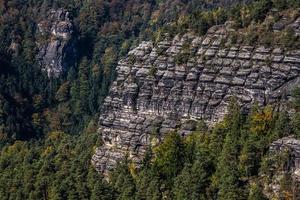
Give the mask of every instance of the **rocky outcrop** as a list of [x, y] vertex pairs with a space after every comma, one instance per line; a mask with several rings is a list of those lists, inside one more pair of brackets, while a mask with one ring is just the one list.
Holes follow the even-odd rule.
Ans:
[[75, 57], [76, 52], [74, 47], [75, 41], [73, 37], [73, 26], [71, 21], [69, 17], [69, 13], [65, 10], [61, 9], [56, 10], [52, 9], [47, 13], [48, 17], [44, 20], [38, 23], [38, 31], [37, 35], [39, 36], [38, 43], [39, 52], [37, 58], [41, 66], [42, 70], [47, 72], [48, 77], [57, 77], [66, 70], [67, 66], [73, 62]]
[[[290, 190], [289, 195], [293, 199], [300, 199], [300, 195], [298, 191], [300, 190], [300, 140], [298, 140], [293, 136], [288, 136], [290, 137], [285, 137], [275, 141], [270, 145], [269, 152], [269, 160], [273, 163], [269, 167], [269, 171], [267, 176], [269, 181], [265, 183], [264, 192], [267, 197], [271, 199], [283, 199], [284, 194], [282, 186], [282, 182], [283, 178], [288, 179]], [[267, 175], [263, 174], [263, 177]]]
[[273, 24], [273, 29], [276, 33], [276, 31], [280, 31], [284, 29], [284, 28], [288, 28], [292, 29], [295, 33], [296, 36], [300, 36], [300, 18], [298, 18], [295, 20], [285, 17], [282, 17], [280, 20]]
[[270, 154], [274, 155], [284, 151], [288, 153], [288, 157], [289, 157], [288, 161], [286, 164], [286, 170], [291, 173], [293, 177], [300, 181], [300, 140], [295, 139], [293, 136], [289, 136], [291, 137], [285, 137], [276, 141], [273, 142], [270, 146]]
[[[119, 61], [117, 69], [117, 76], [103, 105], [100, 120], [100, 127], [99, 131], [105, 144], [96, 150], [92, 160], [98, 171], [105, 174], [117, 164], [126, 154], [135, 162], [139, 163], [148, 146], [161, 141], [166, 133], [177, 129], [183, 134], [187, 134], [194, 128], [184, 124], [191, 121], [201, 119], [211, 124], [221, 120], [226, 113], [227, 106], [234, 95], [244, 110], [248, 110], [255, 101], [260, 105], [279, 102], [289, 97], [289, 89], [300, 82], [300, 50], [288, 51], [278, 48], [268, 48], [261, 46], [232, 46], [227, 38], [229, 29], [224, 26], [216, 26], [211, 28], [205, 36], [199, 37], [189, 33], [182, 36], [178, 35], [171, 40], [164, 40], [155, 45], [151, 42], [143, 42], [136, 48], [129, 52], [128, 57]], [[184, 130], [188, 126], [190, 130]]]

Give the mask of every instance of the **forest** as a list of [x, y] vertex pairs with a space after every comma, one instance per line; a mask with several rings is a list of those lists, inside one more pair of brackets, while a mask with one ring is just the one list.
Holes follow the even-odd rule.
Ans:
[[[286, 166], [285, 154], [280, 159], [268, 154], [268, 149], [271, 142], [283, 137], [292, 135], [300, 139], [300, 90], [295, 88], [292, 101], [287, 103], [287, 107], [295, 111], [291, 113], [268, 104], [264, 107], [254, 106], [248, 114], [242, 112], [234, 99], [229, 107], [230, 112], [224, 119], [213, 127], [207, 127], [204, 122], [199, 121], [195, 132], [187, 137], [180, 137], [177, 132], [169, 133], [162, 144], [149, 149], [140, 168], [136, 167], [129, 159], [125, 159], [111, 174], [108, 181], [96, 172], [90, 161], [95, 148], [101, 144], [97, 130], [101, 106], [115, 77], [115, 69], [118, 61], [126, 55], [128, 51], [144, 40], [151, 40], [157, 43], [165, 37], [183, 33], [188, 30], [198, 35], [204, 35], [210, 27], [232, 20], [239, 32], [231, 36], [234, 43], [253, 44], [258, 43], [267, 46], [278, 46], [288, 49], [300, 47], [300, 38], [295, 36], [289, 29], [273, 33], [270, 27], [283, 15], [293, 19], [300, 16], [300, 0], [215, 1], [203, 0], [59, 0], [0, 0], [0, 195], [0, 199], [140, 199], [220, 199], [225, 200], [242, 199], [255, 200], [266, 199], [262, 191], [263, 186], [274, 179], [274, 174]], [[49, 77], [41, 70], [37, 60], [36, 27], [38, 21], [45, 19], [45, 14], [49, 9], [66, 8], [74, 25], [74, 37], [77, 41], [76, 48], [78, 52], [73, 65], [58, 78]], [[281, 199], [297, 199], [298, 186], [291, 182], [291, 178], [287, 176], [281, 184]], [[12, 42], [18, 43], [19, 50], [17, 54], [10, 50]]]
[[[50, 131], [61, 131], [74, 135], [78, 134], [93, 121], [97, 120], [101, 108], [101, 104], [107, 94], [110, 84], [115, 76], [115, 69], [118, 60], [126, 55], [129, 50], [143, 40], [152, 40], [157, 42], [163, 39], [167, 32], [169, 36], [191, 30], [200, 35], [205, 34], [208, 28], [214, 25], [223, 23], [228, 20], [234, 21], [236, 26], [240, 28], [239, 35], [232, 35], [233, 38], [242, 38], [238, 41], [234, 39], [232, 41], [246, 44], [261, 43], [267, 46], [279, 46], [290, 48], [300, 46], [299, 37], [295, 37], [287, 29], [275, 34], [270, 31], [270, 27], [274, 20], [267, 21], [267, 26], [263, 22], [268, 14], [275, 18], [291, 9], [290, 18], [296, 17], [300, 3], [296, 0], [279, 1], [264, 0], [256, 1], [251, 4], [234, 4], [230, 7], [226, 1], [212, 3], [208, 1], [141, 1], [86, 1], [61, 1], [57, 0], [51, 1], [41, 1], [27, 0], [25, 4], [18, 0], [0, 1], [0, 60], [1, 66], [0, 87], [0, 102], [1, 106], [0, 117], [0, 145], [17, 140], [26, 140], [32, 138], [42, 138]], [[44, 19], [38, 12], [47, 10], [51, 8], [65, 8], [69, 10], [75, 27], [75, 34], [78, 41], [76, 48], [78, 52], [74, 64], [61, 76], [57, 78], [48, 78], [45, 73], [41, 72], [40, 67], [36, 59], [37, 50], [36, 41], [36, 19]], [[17, 55], [12, 52], [10, 48], [11, 42], [16, 42], [19, 46], [19, 51]], [[274, 9], [280, 10], [274, 13]]]
[[[261, 108], [254, 106], [248, 115], [243, 114], [236, 102], [232, 99], [232, 103], [229, 107], [229, 114], [220, 122], [210, 129], [201, 121], [198, 122], [196, 131], [184, 138], [174, 131], [166, 136], [162, 144], [148, 149], [141, 167], [137, 169], [134, 163], [125, 158], [110, 175], [108, 182], [96, 172], [90, 162], [92, 152], [96, 145], [101, 143], [91, 127], [79, 136], [71, 136], [62, 132], [52, 132], [42, 141], [28, 141], [24, 142], [18, 141], [13, 144], [2, 148], [0, 156], [0, 169], [1, 173], [0, 182], [0, 199], [120, 199], [124, 200], [139, 199], [223, 199], [229, 200], [237, 199], [260, 200], [267, 199], [262, 192], [263, 186], [270, 183], [279, 172], [286, 168], [288, 154], [284, 153], [277, 155], [268, 153], [269, 144], [273, 141], [283, 137], [292, 135], [300, 139], [300, 112], [295, 113], [291, 116], [286, 112], [279, 112], [271, 106]], [[289, 174], [285, 174], [281, 182], [280, 199], [297, 199], [300, 186], [293, 183]], [[295, 92], [295, 100], [289, 104], [299, 111], [300, 105], [300, 92], [298, 88]]]

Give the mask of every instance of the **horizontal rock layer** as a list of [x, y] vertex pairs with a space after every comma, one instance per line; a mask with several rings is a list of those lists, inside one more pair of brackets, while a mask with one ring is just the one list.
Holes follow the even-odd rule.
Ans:
[[172, 40], [162, 41], [155, 45], [151, 42], [143, 42], [136, 48], [129, 52], [128, 57], [120, 61], [117, 68], [117, 78], [112, 85], [109, 94], [104, 103], [100, 119], [100, 133], [105, 144], [96, 150], [92, 160], [98, 171], [105, 174], [117, 164], [126, 154], [137, 163], [141, 162], [142, 156], [150, 144], [160, 142], [165, 134], [174, 130], [181, 130], [181, 134], [188, 134], [193, 128], [181, 124], [196, 119], [202, 119], [210, 124], [214, 123], [222, 119], [226, 113], [227, 106], [234, 95], [245, 111], [255, 102], [261, 105], [278, 102], [289, 97], [290, 88], [299, 83], [300, 61], [300, 50], [288, 51], [278, 48], [268, 48], [261, 46], [232, 46], [228, 45], [227, 29], [223, 26], [216, 26], [211, 28], [205, 36], [197, 37], [189, 33], [182, 36], [177, 36]]

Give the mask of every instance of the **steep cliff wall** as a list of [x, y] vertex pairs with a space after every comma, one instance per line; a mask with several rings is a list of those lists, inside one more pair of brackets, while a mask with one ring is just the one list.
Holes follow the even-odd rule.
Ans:
[[73, 37], [73, 25], [69, 17], [69, 12], [63, 9], [56, 10], [52, 9], [47, 13], [48, 17], [46, 19], [38, 23], [38, 30], [37, 34], [39, 39], [38, 40], [38, 47], [39, 51], [37, 57], [43, 71], [47, 72], [48, 77], [58, 77], [61, 73], [65, 71], [68, 65], [74, 62], [75, 55], [76, 53], [74, 45], [75, 45], [75, 40]]
[[127, 154], [134, 162], [139, 163], [148, 145], [159, 142], [167, 132], [178, 130], [183, 135], [194, 129], [190, 122], [195, 119], [202, 119], [211, 125], [221, 119], [226, 113], [226, 109], [231, 97], [235, 96], [244, 109], [248, 110], [252, 104], [256, 102], [260, 105], [279, 102], [289, 97], [289, 89], [300, 82], [300, 50], [289, 51], [279, 48], [268, 48], [261, 46], [243, 46], [231, 45], [227, 35], [230, 29], [223, 26], [216, 26], [211, 28], [205, 36], [197, 37], [189, 33], [182, 36], [177, 36], [171, 40], [164, 40], [155, 45], [151, 42], [143, 42], [136, 48], [129, 52], [128, 57], [120, 61], [117, 68], [117, 79], [112, 85], [108, 96], [105, 100], [101, 114], [99, 131], [103, 140], [104, 145], [96, 150], [92, 160], [98, 171], [106, 174], [119, 161]]

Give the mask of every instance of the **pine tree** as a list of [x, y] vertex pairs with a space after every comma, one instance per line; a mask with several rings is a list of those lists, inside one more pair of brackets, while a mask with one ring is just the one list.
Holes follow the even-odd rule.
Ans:
[[175, 132], [173, 132], [169, 134], [164, 138], [164, 141], [159, 147], [154, 150], [155, 158], [155, 164], [160, 171], [162, 176], [168, 180], [169, 180], [174, 177], [179, 173], [183, 166], [184, 162], [184, 148], [183, 141], [180, 135]]
[[114, 187], [118, 192], [118, 198], [116, 199], [123, 200], [129, 200], [134, 199], [136, 188], [134, 180], [131, 174], [130, 175], [129, 167], [128, 169], [129, 162], [127, 158], [122, 162], [124, 163], [119, 164], [117, 168], [112, 172], [111, 179], [112, 184]]
[[213, 166], [209, 156], [208, 152], [202, 151], [204, 152], [198, 154], [196, 159], [193, 164], [187, 163], [179, 175], [175, 179], [173, 191], [174, 193], [174, 198], [180, 200], [189, 199], [193, 200], [200, 199], [209, 199], [206, 195], [206, 188], [209, 186], [211, 173], [213, 172]]
[[138, 176], [136, 180], [136, 192], [135, 199], [138, 200], [152, 200], [157, 199], [157, 200], [161, 199], [161, 193], [160, 188], [161, 184], [160, 183], [160, 179], [157, 172], [153, 168], [147, 167], [149, 168], [146, 168], [139, 173]]
[[291, 128], [290, 119], [289, 114], [285, 111], [277, 113], [277, 118], [274, 123], [274, 128], [272, 131], [271, 137], [270, 140], [269, 138], [270, 142], [280, 138], [283, 137], [290, 135], [292, 131]]
[[248, 199], [249, 200], [267, 200], [267, 199], [263, 194], [263, 190], [262, 192], [263, 186], [260, 184], [255, 183], [251, 185], [249, 194]]
[[217, 170], [216, 174], [218, 178], [218, 189], [219, 187], [218, 195], [218, 199], [223, 200], [244, 199], [244, 192], [242, 183], [240, 179], [240, 173], [238, 167], [238, 158], [240, 145], [239, 143], [241, 123], [242, 118], [239, 107], [236, 101], [233, 101], [230, 105], [228, 109], [229, 110], [228, 114], [225, 119], [230, 125], [226, 136], [222, 152], [217, 166]]
[[88, 103], [89, 95], [89, 67], [88, 62], [86, 57], [84, 58], [83, 58], [79, 66], [79, 70], [78, 74], [79, 78], [79, 102], [78, 106], [81, 107], [77, 109], [79, 113], [87, 113], [88, 111]]
[[106, 182], [100, 179], [95, 183], [93, 184], [94, 186], [92, 190], [91, 197], [90, 199], [93, 200], [109, 200], [116, 199], [115, 194], [114, 196], [115, 191], [113, 191], [110, 185]]

